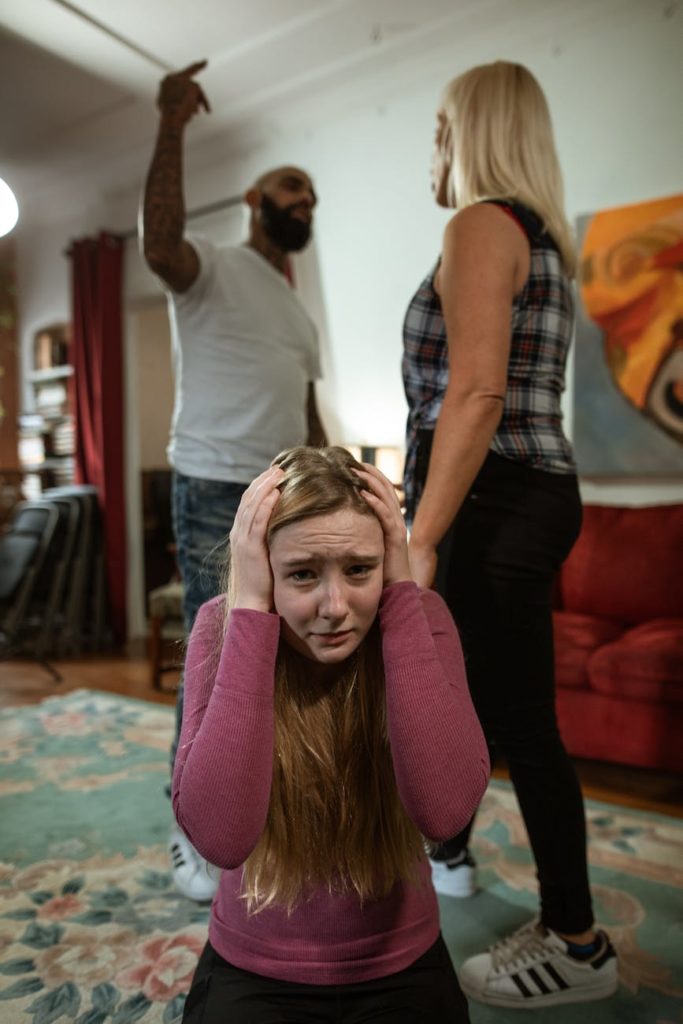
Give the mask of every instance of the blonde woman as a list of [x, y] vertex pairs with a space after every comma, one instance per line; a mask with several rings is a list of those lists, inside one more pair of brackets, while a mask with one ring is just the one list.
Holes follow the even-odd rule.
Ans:
[[[433, 188], [438, 204], [457, 210], [445, 229], [442, 254], [412, 300], [405, 319], [403, 373], [409, 408], [405, 486], [411, 530], [409, 553], [414, 578], [422, 587], [438, 586], [455, 618], [463, 643], [471, 692], [488, 740], [505, 754], [535, 857], [540, 887], [540, 916], [463, 965], [459, 978], [466, 994], [493, 1005], [524, 1008], [596, 999], [611, 994], [617, 986], [616, 957], [605, 933], [595, 930], [588, 878], [583, 800], [576, 774], [560, 739], [555, 715], [551, 598], [552, 579], [581, 528], [581, 506], [572, 448], [563, 430], [560, 404], [574, 315], [572, 284], [575, 251], [563, 207], [562, 182], [545, 95], [530, 71], [519, 65], [500, 61], [468, 70], [446, 86], [438, 112], [433, 165]], [[438, 890], [465, 897], [475, 891], [475, 865], [468, 847], [470, 826], [434, 853], [434, 880]]]
[[438, 912], [424, 840], [440, 841], [467, 824], [489, 780], [487, 747], [469, 697], [458, 637], [450, 614], [436, 593], [420, 590], [410, 577], [405, 526], [393, 486], [375, 468], [359, 464], [342, 448], [296, 448], [283, 453], [244, 493], [230, 536], [231, 560], [228, 593], [203, 605], [190, 638], [185, 670], [186, 706], [174, 777], [174, 806], [179, 825], [206, 860], [224, 869], [210, 918], [209, 937], [186, 1002], [184, 1021], [213, 1024], [389, 1021], [404, 1024], [436, 1020], [469, 1021], [467, 1006], [439, 931]]

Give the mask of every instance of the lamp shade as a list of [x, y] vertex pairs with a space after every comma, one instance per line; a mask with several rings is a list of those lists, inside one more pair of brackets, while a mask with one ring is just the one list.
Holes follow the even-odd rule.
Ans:
[[401, 448], [394, 446], [381, 446], [376, 449], [375, 466], [395, 485], [400, 485], [403, 478], [404, 458], [404, 454]]
[[11, 189], [1, 177], [0, 180], [0, 237], [9, 233], [14, 227], [18, 219], [19, 211], [17, 201]]
[[398, 486], [402, 482], [405, 453], [401, 448], [393, 446], [377, 446], [365, 444], [361, 445], [353, 444], [345, 444], [344, 446], [358, 461], [373, 464], [393, 483]]

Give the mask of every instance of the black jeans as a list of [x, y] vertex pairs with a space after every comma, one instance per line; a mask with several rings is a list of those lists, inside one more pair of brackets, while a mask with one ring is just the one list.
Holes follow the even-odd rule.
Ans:
[[[556, 721], [552, 613], [553, 579], [580, 532], [581, 506], [576, 476], [546, 472], [489, 452], [456, 519], [440, 545], [437, 584], [453, 615], [461, 636], [473, 701], [493, 754], [496, 747], [505, 755], [536, 863], [540, 889], [542, 922], [555, 930], [571, 934], [590, 929], [593, 919], [587, 869], [585, 819], [582, 795], [575, 770], [563, 746]], [[471, 826], [447, 844], [442, 852], [455, 857], [468, 843]], [[425, 476], [431, 437], [422, 435], [419, 465]]]
[[403, 971], [377, 980], [339, 985], [315, 985], [281, 981], [261, 976], [233, 966], [225, 960], [207, 943], [201, 955], [185, 1005], [183, 1024], [369, 1024], [376, 1021], [388, 1024], [433, 1024], [437, 1021], [447, 1021], [451, 1024], [469, 1024], [470, 1020], [466, 1000], [461, 990], [443, 939], [439, 939], [425, 954]]

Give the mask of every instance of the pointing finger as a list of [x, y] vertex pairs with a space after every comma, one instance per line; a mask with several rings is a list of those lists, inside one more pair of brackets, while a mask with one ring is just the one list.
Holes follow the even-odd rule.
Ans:
[[211, 112], [211, 108], [208, 100], [205, 94], [202, 89], [198, 87], [198, 95], [197, 99], [198, 105], [203, 106], [206, 112]]
[[204, 69], [207, 65], [208, 61], [203, 59], [188, 66], [177, 73], [178, 75], [186, 77], [192, 77]]

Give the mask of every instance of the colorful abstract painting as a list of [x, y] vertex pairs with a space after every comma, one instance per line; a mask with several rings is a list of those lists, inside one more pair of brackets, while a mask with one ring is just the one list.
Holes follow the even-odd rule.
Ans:
[[683, 474], [683, 194], [671, 197], [598, 212], [578, 220], [579, 262], [579, 298], [577, 318], [573, 437], [579, 470], [583, 476], [644, 476], [673, 477]]

